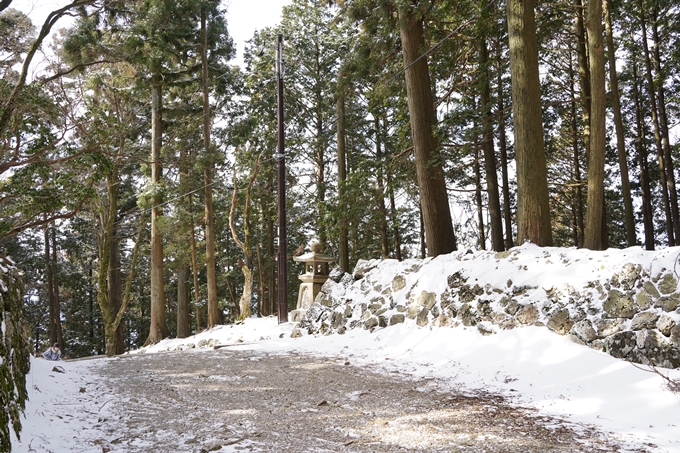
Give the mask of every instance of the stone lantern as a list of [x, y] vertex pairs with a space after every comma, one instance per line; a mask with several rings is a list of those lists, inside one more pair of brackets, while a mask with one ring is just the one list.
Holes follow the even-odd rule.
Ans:
[[299, 322], [314, 301], [321, 288], [329, 277], [329, 263], [337, 261], [335, 259], [327, 255], [321, 253], [322, 247], [320, 243], [315, 242], [311, 244], [311, 252], [292, 258], [296, 261], [305, 263], [305, 274], [298, 276], [301, 281], [296, 310], [291, 312], [291, 318], [293, 322]]

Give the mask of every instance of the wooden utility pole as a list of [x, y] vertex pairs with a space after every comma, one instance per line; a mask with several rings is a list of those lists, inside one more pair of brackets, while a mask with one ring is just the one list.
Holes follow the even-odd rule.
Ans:
[[288, 322], [287, 291], [288, 293], [287, 268], [287, 248], [285, 184], [285, 180], [286, 172], [285, 168], [284, 123], [284, 112], [282, 62], [282, 55], [283, 35], [279, 33], [277, 45], [277, 57], [276, 66], [278, 91], [277, 95], [278, 105], [278, 152], [277, 156], [278, 164], [278, 212], [279, 234], [278, 275], [278, 320], [279, 324]]

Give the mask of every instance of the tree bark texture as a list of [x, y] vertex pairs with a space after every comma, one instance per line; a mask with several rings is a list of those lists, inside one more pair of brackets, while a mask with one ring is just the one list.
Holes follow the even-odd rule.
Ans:
[[578, 66], [580, 89], [580, 98], [582, 109], [583, 137], [586, 159], [588, 159], [590, 147], [591, 121], [590, 122], [591, 112], [591, 91], [590, 70], [588, 61], [587, 40], [587, 35], [584, 23], [584, 13], [582, 0], [575, 0], [575, 24], [576, 46], [578, 61]]
[[483, 147], [485, 171], [486, 175], [486, 186], [491, 233], [492, 249], [496, 251], [505, 251], [503, 236], [503, 230], [498, 185], [496, 158], [493, 137], [493, 118], [491, 109], [490, 90], [490, 80], [489, 59], [486, 38], [481, 38], [478, 43], [479, 49], [479, 63], [481, 79], [480, 106], [482, 113]]
[[376, 196], [378, 204], [378, 210], [380, 218], [381, 255], [383, 259], [389, 258], [389, 242], [387, 220], [387, 211], [385, 202], [384, 171], [384, 157], [382, 147], [382, 138], [379, 117], [375, 115], [374, 121], [376, 136], [376, 158], [377, 172], [376, 177], [377, 191]]
[[431, 89], [427, 58], [420, 58], [425, 47], [422, 19], [418, 17], [414, 7], [410, 4], [399, 9], [400, 32], [403, 52], [408, 103], [415, 158], [420, 200], [428, 255], [433, 256], [449, 253], [457, 249], [449, 204], [448, 194], [437, 141], [434, 135], [434, 130], [437, 124]]
[[197, 249], [195, 237], [195, 224], [192, 209], [192, 197], [189, 193], [189, 200], [190, 230], [190, 241], [193, 279], [194, 295], [194, 306], [196, 321], [196, 331], [199, 332], [203, 329], [203, 323], [202, 308], [200, 302], [200, 289], [198, 277], [198, 270]]
[[190, 316], [190, 295], [189, 286], [190, 270], [188, 264], [181, 264], [177, 270], [177, 338], [185, 338], [191, 335]]
[[259, 156], [250, 177], [250, 180], [246, 190], [243, 214], [243, 225], [244, 241], [239, 240], [234, 221], [235, 211], [238, 192], [236, 168], [234, 166], [233, 191], [232, 200], [229, 217], [229, 226], [234, 240], [244, 254], [244, 260], [238, 265], [241, 267], [244, 277], [244, 285], [242, 295], [239, 301], [239, 319], [245, 319], [249, 317], [251, 312], [250, 305], [252, 298], [253, 270], [253, 255], [251, 245], [250, 214], [251, 194], [252, 188], [260, 168], [260, 162], [261, 156]]
[[633, 80], [632, 89], [635, 107], [636, 125], [636, 150], [638, 157], [638, 162], [640, 169], [640, 180], [642, 203], [643, 222], [645, 239], [645, 249], [650, 251], [655, 249], [653, 217], [648, 159], [648, 152], [645, 145], [645, 130], [643, 124], [643, 116], [640, 98], [640, 91], [638, 88], [638, 79], [637, 60], [633, 57], [632, 66]]
[[340, 90], [337, 95], [336, 106], [337, 126], [337, 154], [338, 176], [338, 213], [339, 231], [338, 246], [339, 250], [338, 263], [340, 267], [347, 272], [349, 271], [349, 251], [347, 219], [346, 188], [347, 174], [346, 170], [345, 109], [345, 96], [344, 91]]
[[677, 236], [680, 235], [680, 213], [678, 205], [678, 201], [674, 168], [674, 159], [671, 152], [668, 122], [666, 107], [664, 84], [666, 79], [664, 67], [662, 67], [660, 51], [660, 39], [658, 29], [658, 5], [654, 3], [652, 12], [651, 23], [653, 46], [653, 61], [656, 73], [656, 83], [658, 95], [659, 119], [659, 123], [664, 154], [671, 212], [673, 219], [673, 227], [676, 238], [675, 244], [679, 244]]
[[537, 41], [533, 0], [509, 0], [507, 7], [513, 106], [513, 118], [517, 169], [518, 201], [517, 215], [518, 219], [518, 243], [522, 244], [528, 240], [540, 246], [552, 245], [546, 162], [544, 146], [538, 63]]
[[629, 176], [628, 165], [625, 144], [625, 135], [621, 110], [617, 70], [616, 69], [616, 63], [615, 48], [612, 29], [610, 8], [611, 0], [604, 0], [603, 7], [604, 19], [607, 43], [609, 70], [609, 74], [612, 108], [617, 139], [617, 149], [621, 179], [622, 193], [624, 204], [625, 223], [627, 246], [633, 246], [637, 243], [634, 214]]
[[218, 306], [217, 295], [215, 253], [215, 235], [213, 201], [213, 161], [211, 157], [211, 144], [210, 131], [211, 125], [208, 78], [207, 39], [205, 6], [201, 12], [201, 30], [202, 44], [201, 49], [202, 71], [203, 111], [203, 126], [204, 148], [206, 155], [206, 161], [204, 167], [204, 193], [205, 215], [206, 259], [208, 329], [222, 323], [221, 314]]
[[[114, 224], [111, 236], [109, 239], [110, 244], [110, 248], [108, 276], [108, 292], [109, 302], [112, 313], [118, 313], [122, 304], [122, 281], [121, 276], [120, 241], [114, 217]], [[123, 326], [119, 324], [116, 328], [114, 333], [115, 339], [115, 354], [121, 354], [125, 352], [125, 347], [123, 333]]]
[[505, 247], [507, 251], [514, 246], [512, 226], [512, 217], [508, 169], [507, 144], [505, 124], [505, 107], [503, 98], [504, 94], [502, 76], [502, 72], [501, 58], [502, 60], [501, 46], [498, 46], [497, 57], [497, 80], [498, 116], [499, 144], [502, 178], [503, 208], [503, 212], [505, 228]]
[[606, 239], [602, 233], [605, 227], [604, 178], [606, 135], [606, 104], [604, 44], [602, 36], [602, 0], [590, 0], [588, 4], [587, 19], [588, 41], [591, 87], [591, 97], [590, 148], [588, 158], [588, 181], [587, 204], [584, 247], [593, 250], [606, 250]]
[[163, 238], [159, 223], [162, 212], [160, 206], [162, 198], [159, 192], [162, 179], [161, 149], [162, 145], [162, 86], [160, 82], [160, 76], [156, 76], [152, 88], [152, 142], [151, 165], [152, 170], [151, 180], [154, 188], [153, 205], [151, 211], [151, 242], [150, 246], [151, 260], [150, 268], [151, 280], [150, 288], [151, 294], [150, 327], [149, 335], [145, 343], [146, 345], [158, 343], [169, 334], [165, 317], [165, 303], [163, 265]]
[[50, 345], [51, 346], [57, 342], [57, 335], [56, 326], [57, 322], [54, 298], [53, 271], [50, 248], [50, 243], [49, 224], [45, 226], [44, 235], [44, 251], [46, 280], [46, 290], [48, 298], [48, 320], [49, 318], [48, 330]]
[[574, 246], [578, 248], [583, 248], [585, 226], [583, 212], [583, 199], [581, 179], [581, 162], [578, 132], [576, 106], [576, 92], [575, 88], [573, 68], [570, 60], [570, 90], [572, 102], [571, 103], [571, 126], [572, 138], [573, 160], [574, 201], [573, 204], [575, 237], [574, 238]]
[[478, 245], [480, 250], [486, 250], [486, 240], [483, 207], [482, 189], [481, 182], [480, 156], [479, 150], [475, 145], [474, 150], [474, 162], [475, 184], [475, 197], [477, 213], [478, 227]]
[[663, 148], [662, 137], [658, 115], [656, 94], [653, 80], [650, 54], [647, 39], [647, 29], [643, 3], [639, 0], [638, 4], [640, 11], [640, 20], [642, 31], [642, 38], [643, 50], [645, 61], [645, 71], [654, 133], [659, 163], [659, 169], [662, 192], [662, 198], [666, 219], [666, 228], [669, 246], [676, 246], [676, 235], [680, 232], [675, 231], [669, 196], [669, 191], [667, 174], [666, 169], [666, 160]]

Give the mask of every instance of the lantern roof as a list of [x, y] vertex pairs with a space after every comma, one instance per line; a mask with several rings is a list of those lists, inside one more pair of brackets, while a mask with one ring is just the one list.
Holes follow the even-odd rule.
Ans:
[[294, 261], [303, 262], [310, 262], [327, 263], [334, 262], [337, 260], [330, 256], [321, 253], [313, 252], [313, 251], [302, 255], [293, 257]]

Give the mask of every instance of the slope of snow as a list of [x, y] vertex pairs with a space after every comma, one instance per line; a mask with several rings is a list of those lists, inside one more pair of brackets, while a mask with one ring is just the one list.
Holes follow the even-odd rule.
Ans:
[[[483, 389], [502, 393], [520, 405], [538, 408], [542, 413], [564, 417], [575, 424], [595, 425], [628, 443], [632, 449], [641, 443], [657, 445], [659, 451], [680, 452], [680, 396], [668, 391], [659, 376], [607, 355], [573, 343], [543, 328], [529, 327], [483, 336], [475, 329], [420, 328], [410, 323], [370, 333], [363, 330], [350, 331], [345, 335], [289, 337], [294, 325], [288, 324], [278, 325], [274, 317], [262, 319], [250, 319], [242, 325], [222, 326], [187, 339], [167, 340], [143, 351], [148, 354], [185, 348], [202, 341], [223, 344], [239, 344], [244, 348], [255, 348], [265, 351], [297, 351], [312, 354], [344, 357], [354, 365], [376, 367], [387, 372], [397, 369], [416, 377], [433, 377], [441, 379], [441, 385], [460, 390]], [[98, 399], [96, 369], [100, 360], [55, 363], [35, 358], [28, 380], [31, 390], [21, 442], [14, 440], [14, 451], [102, 451], [97, 445], [98, 434], [96, 426], [101, 408], [106, 402]], [[680, 380], [680, 370], [662, 370], [672, 378]], [[53, 365], [64, 366], [66, 373], [51, 372]]]
[[[417, 327], [414, 320], [395, 326], [370, 332], [362, 329], [349, 330], [343, 335], [291, 337], [294, 324], [278, 324], [274, 317], [260, 319], [251, 318], [239, 325], [221, 326], [186, 339], [164, 340], [156, 345], [133, 352], [139, 354], [206, 348], [221, 344], [238, 344], [242, 347], [274, 352], [294, 351], [317, 355], [342, 357], [353, 365], [368, 366], [387, 373], [396, 369], [415, 378], [437, 378], [440, 387], [472, 392], [481, 389], [500, 393], [522, 406], [536, 408], [542, 414], [560, 416], [576, 426], [593, 425], [621, 441], [629, 451], [644, 446], [651, 451], [680, 452], [680, 395], [670, 392], [659, 375], [603, 353], [571, 342], [543, 327], [524, 327], [484, 336], [475, 328], [447, 328]], [[28, 381], [30, 395], [21, 441], [13, 439], [13, 451], [101, 452], [97, 425], [104, 402], [97, 380], [97, 367], [107, 359], [56, 363], [34, 358]], [[493, 254], [485, 253], [442, 257], [422, 263], [425, 272], [418, 276], [417, 287], [430, 290], [446, 284], [445, 262], [454, 259], [467, 261], [466, 268], [482, 284], [499, 285], [511, 279], [518, 286], [524, 281], [536, 281], [559, 262], [564, 268], [558, 279], [554, 272], [545, 286], [556, 287], [569, 285], [580, 291], [593, 281], [607, 278], [626, 261], [640, 263], [650, 275], [675, 268], [679, 248], [646, 253], [638, 248], [600, 252], [523, 246], [512, 269], [508, 267], [489, 272], [497, 263]], [[680, 381], [680, 370], [659, 369], [669, 378]], [[442, 263], [441, 272], [433, 272], [426, 262]], [[53, 365], [63, 365], [65, 373], [51, 372]], [[404, 265], [386, 262], [381, 267]], [[391, 284], [391, 278], [386, 277], [384, 285]]]

